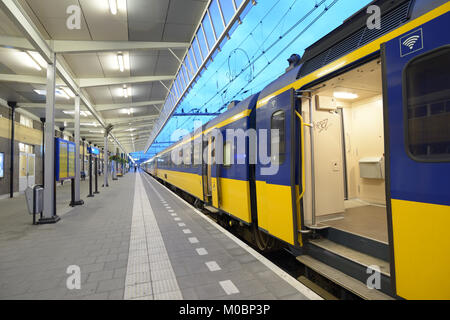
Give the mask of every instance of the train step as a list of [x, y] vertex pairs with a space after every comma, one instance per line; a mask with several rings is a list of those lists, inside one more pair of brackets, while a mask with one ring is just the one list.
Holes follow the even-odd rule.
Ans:
[[342, 230], [332, 227], [328, 227], [317, 232], [323, 237], [341, 245], [377, 258], [389, 262], [390, 260], [390, 251], [389, 244], [378, 240], [369, 238], [346, 231]]
[[390, 278], [390, 268], [389, 263], [385, 261], [358, 251], [339, 244], [328, 239], [317, 239], [315, 240], [310, 240], [310, 242], [316, 246], [320, 247], [335, 254], [350, 260], [361, 265], [366, 268], [370, 266], [375, 265], [380, 267], [380, 272]]
[[313, 239], [308, 241], [305, 246], [305, 254], [307, 254], [313, 258], [324, 263], [333, 268], [338, 270], [360, 282], [365, 286], [367, 281], [374, 273], [374, 268], [377, 267], [380, 272], [379, 277], [380, 291], [391, 296], [392, 292], [390, 276], [390, 267], [389, 262], [342, 245], [325, 238], [320, 239]]
[[204, 206], [204, 210], [205, 209], [212, 213], [217, 213], [220, 211], [216, 208], [211, 206]]
[[297, 257], [296, 257], [298, 261], [319, 274], [365, 300], [393, 300], [393, 298], [376, 289], [369, 289], [366, 285], [350, 276], [318, 260], [308, 255], [302, 255]]

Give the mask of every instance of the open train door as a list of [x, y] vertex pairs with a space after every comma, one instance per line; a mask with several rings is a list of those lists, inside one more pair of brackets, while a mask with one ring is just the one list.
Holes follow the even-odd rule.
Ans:
[[208, 134], [206, 143], [204, 143], [204, 152], [206, 152], [206, 156], [203, 165], [202, 169], [203, 175], [203, 187], [204, 201], [207, 206], [211, 206], [215, 208], [219, 208], [219, 186], [218, 165], [216, 162], [216, 136], [212, 134]]
[[[255, 169], [255, 179], [257, 203], [258, 229], [294, 246], [299, 246], [299, 241], [298, 186], [298, 176], [297, 166], [299, 141], [298, 136], [298, 123], [296, 113], [296, 106], [295, 91], [291, 89], [269, 99], [263, 99], [264, 104], [259, 103], [256, 112], [256, 126], [259, 146], [258, 159]], [[262, 149], [267, 146], [267, 150]], [[278, 153], [274, 150], [278, 149]]]
[[386, 159], [388, 220], [389, 240], [391, 248], [391, 275], [394, 292], [400, 297], [407, 299], [450, 299], [450, 239], [449, 235], [450, 217], [450, 195], [449, 191], [450, 167], [450, 34], [444, 30], [450, 30], [450, 15], [445, 10], [440, 16], [384, 44], [382, 48], [384, 106], [385, 110]]

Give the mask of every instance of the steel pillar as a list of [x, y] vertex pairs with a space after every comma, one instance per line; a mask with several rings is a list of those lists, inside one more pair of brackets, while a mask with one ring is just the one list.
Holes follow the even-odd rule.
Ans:
[[81, 165], [80, 158], [80, 98], [77, 94], [75, 97], [75, 110], [74, 114], [75, 120], [74, 132], [75, 148], [75, 179], [73, 180], [74, 186], [74, 198], [71, 206], [81, 205], [84, 204], [84, 201], [80, 199], [80, 182], [81, 176], [80, 169]]
[[104, 187], [109, 187], [108, 182], [108, 143], [108, 135], [107, 131], [105, 131], [104, 144]]
[[55, 86], [56, 76], [55, 72], [56, 68], [56, 55], [52, 53], [52, 63], [49, 63], [47, 69], [46, 103], [46, 111], [45, 142], [44, 144], [45, 148], [44, 166], [45, 170], [44, 195], [43, 208], [43, 217], [39, 220], [39, 224], [52, 223], [58, 222], [59, 218], [56, 214], [55, 201], [55, 139], [54, 134], [55, 122]]

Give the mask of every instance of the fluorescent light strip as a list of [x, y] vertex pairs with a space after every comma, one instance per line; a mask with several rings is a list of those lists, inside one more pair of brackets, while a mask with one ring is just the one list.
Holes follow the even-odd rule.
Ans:
[[350, 92], [338, 91], [339, 92], [334, 92], [334, 97], [340, 99], [347, 99], [351, 100], [359, 98], [358, 97], [358, 95]]
[[65, 87], [61, 87], [62, 91], [63, 91], [69, 96], [72, 98], [76, 97], [75, 96], [75, 95], [69, 88]]
[[117, 0], [109, 0], [109, 5], [111, 13], [111, 14], [116, 15], [118, 11], [117, 6]]
[[125, 68], [124, 63], [124, 57], [122, 53], [118, 53], [117, 56], [118, 63], [119, 69], [122, 73], [123, 72]]
[[47, 63], [38, 52], [32, 51], [27, 51], [26, 53], [37, 63], [38, 63], [41, 68], [46, 69], [47, 67]]
[[28, 66], [33, 68], [39, 71], [43, 70], [42, 69], [38, 62], [34, 59], [30, 53], [26, 51], [22, 51], [22, 57], [24, 57], [25, 61], [24, 61]]
[[131, 96], [131, 87], [124, 86], [122, 89], [122, 96], [126, 98], [128, 98], [128, 96]]

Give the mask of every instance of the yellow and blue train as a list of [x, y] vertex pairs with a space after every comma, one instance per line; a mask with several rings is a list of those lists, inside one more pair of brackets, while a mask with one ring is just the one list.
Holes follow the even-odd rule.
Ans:
[[[270, 248], [275, 242], [283, 244], [299, 256], [308, 255], [364, 283], [368, 276], [364, 265], [317, 242], [317, 237], [328, 237], [334, 241], [347, 241], [347, 247], [387, 263], [387, 270], [382, 271], [381, 291], [398, 298], [413, 299], [450, 299], [450, 238], [447, 233], [450, 222], [450, 37], [450, 3], [446, 1], [412, 0], [386, 1], [380, 0], [373, 3], [381, 8], [381, 28], [370, 28], [366, 25], [367, 17], [366, 9], [354, 15], [341, 26], [307, 49], [301, 59], [293, 59], [286, 72], [260, 92], [232, 105], [227, 111], [204, 125], [189, 138], [176, 142], [142, 165], [146, 171], [166, 184], [178, 189], [230, 222], [252, 231], [260, 250]], [[373, 192], [382, 194], [383, 204], [371, 208], [384, 207], [386, 226], [386, 241], [352, 232], [336, 236], [336, 230], [323, 232], [318, 217], [347, 212], [339, 199], [349, 198], [350, 182], [342, 189], [339, 181], [350, 179], [354, 173], [345, 171], [357, 170], [355, 193]], [[370, 131], [376, 117], [381, 120], [375, 131], [382, 150], [377, 152], [382, 160], [358, 159], [352, 170], [349, 157], [366, 148], [375, 134]], [[269, 162], [250, 162], [251, 153], [259, 154], [260, 141], [266, 141], [269, 152], [277, 144], [280, 155], [269, 157]], [[247, 136], [244, 148], [238, 154], [233, 131], [226, 129], [255, 130], [257, 144]], [[349, 114], [348, 121], [353, 121], [351, 129], [341, 129], [340, 113]], [[214, 157], [219, 149], [223, 154], [223, 164], [205, 161]], [[273, 162], [280, 166], [276, 174], [262, 174]], [[373, 104], [374, 117], [357, 118]], [[176, 165], [170, 157], [173, 152], [186, 161]], [[356, 151], [348, 153], [350, 140], [354, 145], [360, 144]], [[278, 129], [279, 139], [272, 139], [270, 129]], [[360, 104], [347, 101], [356, 97], [362, 99]], [[220, 138], [210, 133], [219, 129]], [[268, 140], [263, 139], [263, 132], [268, 132]]]

